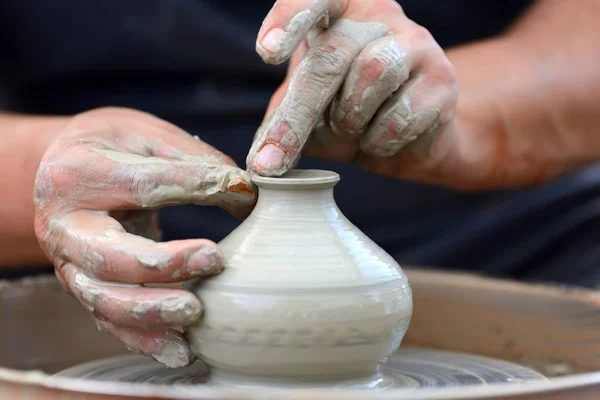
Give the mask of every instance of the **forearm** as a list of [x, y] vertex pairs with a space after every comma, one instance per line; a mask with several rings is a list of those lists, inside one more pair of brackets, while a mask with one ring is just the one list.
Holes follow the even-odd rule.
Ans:
[[594, 120], [600, 105], [600, 72], [597, 61], [600, 57], [600, 33], [596, 27], [600, 13], [600, 5], [593, 0], [566, 1], [548, 0], [536, 3], [527, 14], [506, 33], [498, 38], [453, 49], [446, 52], [457, 72], [459, 85], [458, 123], [469, 137], [469, 146], [493, 150], [478, 153], [494, 158], [496, 163], [511, 162], [522, 163], [522, 168], [538, 168], [541, 181], [600, 159], [600, 137]]
[[52, 140], [57, 128], [65, 122], [63, 117], [42, 117], [0, 113], [0, 160], [2, 172], [0, 176], [0, 184], [2, 188], [2, 200], [0, 204], [0, 268], [20, 267], [33, 266], [48, 263], [37, 242], [34, 231], [34, 219], [33, 188], [35, 178], [40, 161], [46, 149]]

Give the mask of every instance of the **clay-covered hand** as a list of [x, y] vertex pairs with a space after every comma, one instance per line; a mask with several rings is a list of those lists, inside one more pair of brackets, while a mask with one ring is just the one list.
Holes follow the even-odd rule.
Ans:
[[247, 159], [248, 169], [262, 175], [279, 176], [296, 164], [302, 152], [336, 161], [355, 161], [377, 172], [397, 176], [404, 172], [402, 167], [408, 165], [413, 171], [425, 173], [438, 167], [447, 154], [453, 129], [457, 97], [457, 86], [453, 68], [443, 51], [426, 29], [409, 20], [395, 0], [278, 0], [265, 20], [258, 35], [257, 50], [267, 63], [278, 64], [290, 58], [287, 78], [272, 98], [264, 121], [257, 133]]
[[186, 366], [195, 360], [180, 330], [197, 321], [201, 314], [201, 303], [193, 294], [177, 288], [149, 287], [142, 284], [171, 283], [210, 276], [221, 271], [223, 267], [222, 255], [214, 242], [202, 239], [161, 242], [155, 210], [162, 206], [183, 204], [216, 205], [241, 218], [249, 212], [255, 200], [255, 193], [247, 172], [238, 168], [232, 160], [209, 145], [166, 122], [148, 114], [132, 110], [115, 108], [93, 110], [73, 117], [61, 130], [43, 158], [37, 174], [34, 197], [36, 208], [35, 227], [38, 240], [55, 267], [56, 274], [65, 289], [72, 293], [96, 319], [99, 329], [108, 331], [127, 345], [130, 349], [150, 356], [170, 367]]

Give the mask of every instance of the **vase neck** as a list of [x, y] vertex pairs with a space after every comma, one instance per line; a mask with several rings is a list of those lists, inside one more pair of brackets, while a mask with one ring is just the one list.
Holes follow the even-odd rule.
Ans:
[[253, 214], [261, 217], [283, 219], [287, 220], [294, 219], [338, 219], [340, 216], [340, 212], [334, 199], [333, 187], [326, 188], [303, 190], [297, 190], [266, 188], [259, 189], [258, 201]]
[[266, 177], [254, 175], [252, 179], [259, 189], [258, 202], [252, 215], [272, 219], [297, 220], [306, 219], [310, 220], [339, 219], [341, 215], [333, 197], [333, 188], [338, 183], [340, 178], [337, 173], [323, 170], [290, 170], [281, 177]]

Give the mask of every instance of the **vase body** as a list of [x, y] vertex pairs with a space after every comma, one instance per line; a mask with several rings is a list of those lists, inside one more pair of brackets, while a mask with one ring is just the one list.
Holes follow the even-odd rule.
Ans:
[[334, 172], [316, 170], [294, 170], [279, 178], [253, 177], [259, 191], [257, 205], [250, 216], [219, 244], [225, 258], [225, 270], [217, 276], [200, 282], [193, 290], [203, 303], [205, 313], [198, 325], [188, 329], [186, 334], [195, 354], [207, 363], [217, 376], [248, 377], [252, 379], [271, 379], [288, 381], [330, 381], [374, 376], [388, 355], [396, 351], [408, 327], [412, 313], [412, 295], [406, 276], [396, 261], [361, 232], [339, 210], [334, 200], [333, 189], [340, 177]]

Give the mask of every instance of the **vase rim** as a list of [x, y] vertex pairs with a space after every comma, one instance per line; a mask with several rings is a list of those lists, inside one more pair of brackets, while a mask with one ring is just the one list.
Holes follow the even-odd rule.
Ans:
[[252, 182], [256, 184], [259, 188], [296, 189], [307, 189], [333, 187], [339, 182], [340, 176], [335, 172], [326, 170], [310, 169], [293, 169], [279, 177], [268, 177], [257, 175], [252, 175]]

